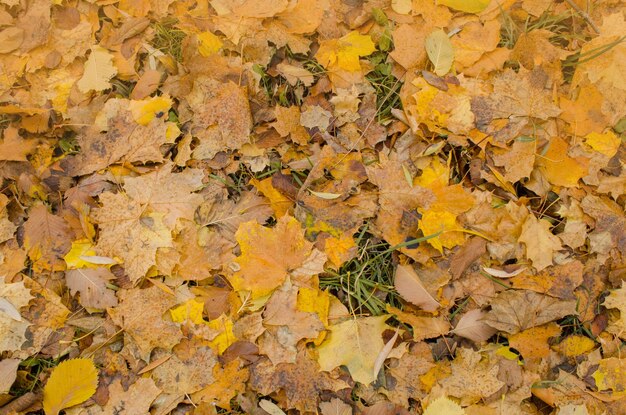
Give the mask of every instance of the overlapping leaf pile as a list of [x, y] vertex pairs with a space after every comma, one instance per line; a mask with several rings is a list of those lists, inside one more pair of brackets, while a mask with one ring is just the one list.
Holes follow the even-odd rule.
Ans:
[[625, 149], [626, 111], [626, 30], [624, 2], [617, 0], [583, 1], [506, 0], [376, 1], [302, 0], [116, 1], [0, 0], [0, 175], [0, 412], [90, 414], [340, 413], [511, 414], [626, 414], [626, 285]]

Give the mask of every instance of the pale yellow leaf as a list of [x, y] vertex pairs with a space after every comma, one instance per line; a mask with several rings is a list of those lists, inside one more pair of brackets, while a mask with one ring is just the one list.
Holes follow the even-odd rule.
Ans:
[[448, 35], [442, 29], [437, 29], [430, 34], [426, 39], [425, 45], [428, 56], [434, 67], [433, 72], [440, 76], [445, 75], [451, 68], [454, 58], [454, 51], [453, 46], [449, 39]]
[[113, 55], [99, 45], [96, 45], [91, 47], [91, 53], [88, 59], [85, 63], [83, 75], [81, 79], [77, 83], [78, 88], [81, 92], [86, 93], [90, 91], [102, 91], [110, 88], [110, 79], [117, 74], [117, 69], [113, 64]]

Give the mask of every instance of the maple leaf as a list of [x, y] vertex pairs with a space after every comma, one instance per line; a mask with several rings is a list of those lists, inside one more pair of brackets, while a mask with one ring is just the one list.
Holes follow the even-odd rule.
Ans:
[[[283, 283], [288, 275], [298, 270], [314, 253], [311, 243], [305, 240], [299, 222], [295, 219], [286, 215], [279, 219], [277, 225], [271, 229], [262, 226], [255, 221], [246, 222], [240, 225], [236, 235], [242, 253], [235, 261], [241, 268], [230, 277], [230, 282], [236, 291], [244, 290], [252, 292], [252, 298], [258, 298], [269, 294]], [[322, 272], [321, 267], [317, 272]]]
[[218, 363], [215, 354], [211, 348], [192, 341], [184, 340], [180, 344], [174, 347], [174, 354], [166, 361], [153, 370], [152, 376], [155, 381], [156, 385], [166, 393], [181, 395], [187, 393], [193, 393], [213, 383], [213, 367]]
[[524, 243], [526, 247], [526, 255], [532, 262], [534, 267], [539, 271], [551, 265], [554, 252], [562, 249], [560, 239], [550, 232], [551, 223], [544, 219], [537, 219], [534, 215], [530, 214], [524, 223], [519, 239], [519, 241]]
[[359, 57], [370, 55], [375, 51], [375, 45], [369, 36], [360, 34], [356, 31], [352, 31], [340, 38], [322, 41], [315, 57], [323, 66], [331, 70], [336, 69], [341, 69], [352, 72], [356, 71], [360, 71], [361, 67], [359, 61]]
[[527, 329], [541, 325], [568, 315], [576, 313], [576, 301], [563, 301], [531, 291], [519, 290], [509, 290], [501, 293], [491, 302], [492, 309], [484, 320], [489, 325], [499, 330], [514, 334]]
[[457, 356], [454, 363], [451, 367], [452, 372], [450, 376], [443, 379], [439, 382], [442, 386], [447, 394], [461, 399], [461, 405], [466, 405], [474, 403], [491, 395], [500, 389], [505, 383], [498, 379], [499, 367], [491, 362], [489, 358], [483, 356], [480, 352], [476, 352], [470, 349], [462, 348], [457, 350]]
[[362, 317], [352, 318], [338, 324], [330, 326], [327, 338], [317, 349], [318, 353], [318, 361], [322, 370], [330, 371], [342, 365], [346, 366], [355, 381], [368, 385], [375, 380], [374, 367], [376, 359], [384, 347], [384, 343], [382, 339], [382, 332], [388, 327], [384, 322], [390, 317], [384, 315], [375, 317]]
[[120, 415], [130, 415], [147, 414], [152, 403], [162, 392], [155, 384], [154, 380], [147, 378], [139, 378], [126, 389], [122, 385], [122, 381], [119, 379], [114, 380], [108, 387], [109, 397], [105, 405], [101, 407], [97, 405], [88, 408], [83, 412], [87, 415], [105, 415], [113, 413]]
[[343, 381], [338, 379], [334, 379], [327, 373], [320, 371], [320, 367], [310, 354], [306, 348], [302, 348], [299, 352], [295, 363], [280, 363], [274, 367], [268, 359], [261, 359], [250, 367], [250, 386], [261, 393], [266, 395], [276, 391], [282, 390], [286, 397], [284, 404], [289, 408], [295, 408], [303, 412], [316, 411], [321, 392], [325, 390], [335, 391], [349, 386]]
[[99, 225], [100, 229], [96, 251], [105, 256], [122, 258], [125, 272], [129, 275], [132, 282], [136, 282], [145, 276], [147, 271], [155, 265], [157, 248], [173, 246], [171, 230], [166, 227], [163, 214], [149, 211], [142, 205], [123, 194], [106, 192], [100, 195], [101, 207], [92, 211], [92, 219]]
[[609, 327], [609, 331], [614, 333], [623, 338], [626, 337], [626, 284], [622, 283], [622, 287], [611, 291], [604, 301], [604, 306], [607, 308], [613, 308], [618, 309], [620, 314], [619, 318], [612, 321]]
[[170, 123], [164, 123], [162, 119], [155, 118], [148, 125], [143, 126], [136, 123], [129, 108], [130, 101], [122, 99], [111, 99], [106, 103], [101, 115], [100, 125], [90, 125], [80, 130], [76, 140], [81, 149], [79, 153], [68, 157], [63, 160], [62, 165], [69, 175], [75, 176], [89, 174], [115, 163], [122, 161], [131, 163], [136, 162], [159, 162], [164, 159], [160, 148], [163, 144], [174, 141], [176, 135], [168, 134], [168, 130], [172, 128]]
[[227, 410], [231, 410], [231, 400], [237, 393], [245, 391], [245, 383], [249, 377], [249, 369], [246, 367], [241, 367], [241, 362], [238, 358], [227, 363], [223, 366], [215, 365], [213, 369], [214, 382], [192, 395], [193, 402], [206, 402], [213, 403], [218, 406]]
[[182, 336], [180, 329], [176, 323], [165, 321], [162, 316], [167, 310], [176, 305], [177, 301], [174, 297], [155, 286], [145, 289], [120, 290], [117, 295], [119, 302], [117, 306], [106, 310], [116, 324], [124, 329], [125, 334], [133, 340], [141, 352], [143, 357], [147, 361], [151, 351], [156, 347], [170, 349], [179, 342]]

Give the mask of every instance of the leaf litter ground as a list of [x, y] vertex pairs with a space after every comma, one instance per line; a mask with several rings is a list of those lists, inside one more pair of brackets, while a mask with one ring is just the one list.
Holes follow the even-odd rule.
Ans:
[[626, 414], [625, 342], [626, 326], [624, 170], [626, 27], [623, 1], [472, 0], [343, 2], [334, 0], [109, 2], [32, 0], [0, 3], [0, 174], [0, 413], [134, 414], [302, 413], [343, 414]]

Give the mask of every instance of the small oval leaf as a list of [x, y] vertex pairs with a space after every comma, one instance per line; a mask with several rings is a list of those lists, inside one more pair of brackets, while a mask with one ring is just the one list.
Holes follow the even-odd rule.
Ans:
[[322, 192], [318, 192], [310, 190], [308, 191], [315, 196], [323, 199], [330, 200], [336, 199], [342, 196], [341, 194], [330, 193]]

